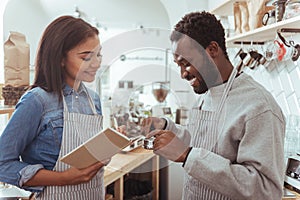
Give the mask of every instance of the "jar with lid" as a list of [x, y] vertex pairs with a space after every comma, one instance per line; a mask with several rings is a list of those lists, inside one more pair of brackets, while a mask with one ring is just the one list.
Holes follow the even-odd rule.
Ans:
[[284, 15], [284, 19], [287, 19], [300, 15], [300, 0], [288, 0], [286, 3], [286, 7]]

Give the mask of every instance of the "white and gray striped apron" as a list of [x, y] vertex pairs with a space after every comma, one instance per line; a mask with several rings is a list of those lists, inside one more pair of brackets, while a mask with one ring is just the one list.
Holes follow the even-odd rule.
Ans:
[[[63, 98], [64, 106], [64, 121], [62, 141], [60, 153], [59, 158], [68, 153], [75, 148], [94, 135], [98, 132], [102, 130], [102, 117], [96, 113], [95, 106], [92, 100], [87, 91], [86, 91], [92, 109], [94, 114], [90, 115], [77, 113], [69, 113], [65, 100]], [[47, 186], [45, 189], [37, 199], [40, 200], [103, 200], [105, 195], [105, 191], [104, 187], [103, 178], [104, 169], [102, 168], [90, 182], [84, 183], [76, 185], [58, 186]], [[70, 166], [58, 160], [53, 170], [56, 171], [63, 171], [69, 168]]]
[[[233, 83], [234, 79], [237, 74], [237, 70], [233, 68], [233, 70], [226, 85], [219, 104], [217, 107], [216, 111], [209, 111], [201, 110], [199, 107], [191, 109], [188, 126], [188, 129], [191, 134], [191, 146], [198, 148], [200, 147], [217, 153], [217, 145], [218, 137], [220, 137], [218, 129], [220, 114], [225, 102], [227, 96], [230, 90]], [[231, 199], [217, 192], [210, 189], [210, 188], [186, 173], [184, 179], [184, 186], [182, 199], [187, 200], [228, 200]]]

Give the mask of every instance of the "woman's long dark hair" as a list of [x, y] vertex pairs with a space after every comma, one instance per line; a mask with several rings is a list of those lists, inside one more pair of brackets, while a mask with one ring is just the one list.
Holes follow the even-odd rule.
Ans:
[[48, 25], [43, 34], [38, 47], [36, 60], [35, 63], [35, 77], [34, 82], [31, 88], [40, 87], [49, 92], [53, 92], [59, 95], [59, 99], [61, 100], [61, 91], [63, 84], [64, 77], [62, 71], [62, 63], [63, 59], [72, 48], [83, 42], [88, 38], [99, 34], [98, 29], [92, 26], [83, 20], [79, 18], [75, 18], [71, 16], [61, 16]]

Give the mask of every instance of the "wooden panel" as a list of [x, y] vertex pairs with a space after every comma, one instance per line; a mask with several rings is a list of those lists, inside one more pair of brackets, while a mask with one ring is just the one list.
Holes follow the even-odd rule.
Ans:
[[144, 148], [140, 147], [130, 152], [123, 152], [119, 153], [112, 157], [112, 159], [110, 163], [105, 167], [104, 178], [104, 182], [105, 186], [107, 186], [115, 181], [121, 177], [147, 161], [156, 155], [152, 152], [153, 151], [142, 149]]
[[152, 179], [153, 193], [152, 191], [153, 196], [152, 199], [155, 200], [159, 200], [159, 158], [160, 157], [156, 156], [154, 158], [153, 156], [152, 162], [153, 160], [152, 165], [152, 170], [153, 168], [152, 175]]
[[124, 194], [124, 180], [123, 176], [121, 177], [116, 182], [115, 180], [114, 191], [115, 196], [114, 199], [117, 200], [123, 200]]

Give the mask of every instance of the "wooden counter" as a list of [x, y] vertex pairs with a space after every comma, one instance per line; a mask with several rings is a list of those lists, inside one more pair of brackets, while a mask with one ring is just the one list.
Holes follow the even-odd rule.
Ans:
[[[152, 172], [153, 200], [159, 200], [159, 161], [158, 157], [152, 151], [146, 150], [140, 147], [130, 152], [122, 152], [114, 156], [108, 166], [105, 167], [104, 177], [104, 181], [105, 187], [114, 182], [115, 182], [114, 188], [115, 194], [115, 198], [113, 199], [119, 200], [123, 200], [123, 193], [124, 187], [123, 189], [124, 180], [123, 176], [144, 163], [152, 159]], [[8, 120], [14, 111], [14, 106], [8, 106], [1, 104], [0, 107], [0, 114], [8, 114]]]
[[8, 114], [8, 117], [9, 119], [14, 111], [15, 107], [13, 106], [8, 106], [1, 104], [0, 107], [0, 114]]
[[287, 196], [282, 198], [282, 200], [300, 200], [300, 194], [292, 190], [292, 187], [288, 186], [290, 185], [285, 185], [285, 188], [284, 188], [288, 193], [292, 193], [296, 195], [295, 197], [289, 197], [289, 195], [287, 195]]
[[105, 187], [114, 182], [115, 183], [114, 188], [115, 195], [115, 199], [122, 200], [124, 195], [123, 193], [124, 189], [123, 187], [124, 183], [124, 175], [128, 174], [128, 173], [144, 163], [152, 159], [152, 179], [153, 193], [152, 200], [159, 200], [159, 161], [158, 157], [152, 151], [146, 150], [140, 147], [130, 152], [122, 152], [114, 156], [108, 166], [105, 167], [104, 178], [104, 183]]

